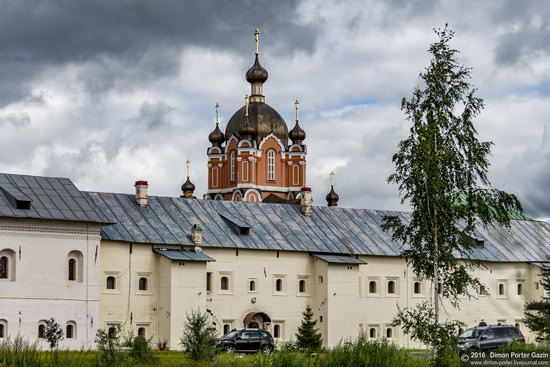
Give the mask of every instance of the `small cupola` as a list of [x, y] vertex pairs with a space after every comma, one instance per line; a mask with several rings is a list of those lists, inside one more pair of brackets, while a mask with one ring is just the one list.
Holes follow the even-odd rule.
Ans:
[[299, 102], [296, 98], [295, 107], [296, 123], [294, 127], [289, 133], [289, 138], [292, 140], [293, 144], [302, 144], [306, 137], [305, 131], [300, 127], [299, 122]]
[[208, 138], [212, 145], [213, 146], [221, 146], [225, 140], [225, 136], [223, 132], [220, 130], [219, 125], [219, 105], [217, 102], [215, 106], [216, 114], [216, 125], [214, 130], [209, 134]]
[[185, 198], [192, 198], [195, 189], [195, 185], [191, 182], [190, 177], [190, 162], [189, 158], [186, 162], [187, 178], [186, 180], [181, 187], [182, 193], [182, 197]]
[[255, 60], [254, 64], [250, 67], [246, 73], [246, 79], [251, 85], [251, 95], [250, 102], [265, 102], [265, 98], [263, 94], [263, 84], [267, 81], [268, 77], [268, 73], [266, 69], [260, 64], [259, 59], [259, 29], [256, 29], [254, 34], [255, 38]]
[[334, 187], [335, 173], [332, 171], [330, 174], [331, 188], [329, 192], [326, 197], [327, 205], [327, 206], [332, 207], [336, 207], [339, 200], [339, 195], [335, 192]]

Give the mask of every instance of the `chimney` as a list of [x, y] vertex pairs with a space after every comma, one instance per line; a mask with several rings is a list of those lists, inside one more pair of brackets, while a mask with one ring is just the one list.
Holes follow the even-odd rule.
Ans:
[[195, 250], [196, 252], [200, 252], [202, 251], [200, 246], [202, 245], [202, 228], [196, 224], [194, 224], [191, 230], [191, 239], [193, 243], [195, 246]]
[[144, 180], [140, 180], [135, 182], [136, 201], [139, 206], [142, 207], [147, 207], [148, 203], [148, 197], [147, 193], [148, 187], [148, 182]]
[[301, 210], [304, 216], [310, 216], [312, 215], [313, 207], [313, 201], [311, 188], [307, 187], [303, 187], [301, 190], [301, 198], [300, 196], [301, 204]]

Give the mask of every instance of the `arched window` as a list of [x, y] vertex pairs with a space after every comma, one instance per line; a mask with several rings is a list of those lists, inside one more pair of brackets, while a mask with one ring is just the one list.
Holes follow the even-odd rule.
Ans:
[[279, 324], [275, 324], [274, 326], [273, 333], [273, 337], [276, 338], [280, 338], [280, 333], [281, 335], [280, 330], [281, 328]]
[[45, 322], [41, 321], [38, 326], [38, 338], [45, 338], [45, 331], [46, 327]]
[[77, 278], [76, 271], [77, 273], [76, 265], [77, 267], [76, 261], [74, 258], [70, 258], [68, 262], [68, 280], [72, 281], [76, 281], [76, 276]]
[[146, 336], [146, 331], [145, 327], [139, 327], [138, 330], [138, 336], [143, 337], [145, 338]]
[[223, 335], [224, 335], [228, 334], [231, 330], [231, 328], [230, 324], [224, 324], [223, 329]]
[[236, 179], [236, 154], [234, 150], [230, 152], [230, 179], [231, 181], [235, 181]]
[[302, 279], [302, 280], [299, 281], [299, 292], [301, 293], [305, 293], [306, 291], [306, 281]]
[[72, 322], [74, 321], [69, 321], [66, 326], [66, 339], [76, 339], [76, 323]]
[[376, 328], [373, 327], [369, 329], [369, 337], [372, 338], [376, 338], [377, 334], [376, 336]]
[[142, 278], [139, 278], [139, 290], [142, 291], [146, 291], [148, 288], [148, 279], [144, 277], [140, 277]]
[[519, 296], [523, 295], [523, 287], [522, 283], [518, 283], [517, 286], [517, 295], [521, 295]]
[[275, 150], [272, 149], [267, 152], [267, 179], [273, 181], [271, 180], [275, 180]]
[[110, 290], [112, 290], [116, 289], [116, 278], [113, 276], [108, 276], [106, 279], [106, 288]]
[[388, 294], [393, 294], [397, 293], [395, 291], [395, 281], [388, 281]]
[[3, 319], [0, 319], [0, 339], [7, 338], [7, 321]]
[[2, 279], [14, 281], [16, 272], [15, 266], [16, 252], [11, 249], [4, 249], [0, 251], [0, 279]]
[[393, 329], [391, 328], [387, 328], [386, 331], [386, 338], [392, 338], [393, 336]]
[[278, 292], [282, 292], [283, 286], [283, 280], [281, 279], [277, 279], [276, 282], [276, 291]]
[[421, 294], [422, 290], [421, 287], [421, 283], [417, 281], [415, 283], [414, 281], [413, 289], [413, 293], [419, 295], [417, 294]]
[[498, 288], [498, 292], [500, 296], [502, 296], [506, 293], [505, 292], [504, 284], [499, 284]]
[[7, 256], [1, 256], [0, 259], [0, 279], [8, 279], [9, 277], [9, 260]]
[[227, 276], [223, 276], [221, 279], [221, 281], [220, 286], [221, 290], [229, 290], [229, 278]]
[[252, 279], [249, 283], [249, 291], [251, 292], [255, 292], [256, 290], [256, 282], [253, 280]]
[[377, 293], [377, 283], [374, 281], [370, 281], [369, 284], [369, 293], [373, 294]]

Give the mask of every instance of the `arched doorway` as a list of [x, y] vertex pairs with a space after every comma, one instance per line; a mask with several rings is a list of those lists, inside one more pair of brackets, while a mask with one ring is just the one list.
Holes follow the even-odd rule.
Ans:
[[244, 317], [243, 322], [245, 328], [257, 328], [266, 330], [271, 323], [271, 318], [266, 313], [262, 312], [250, 312]]

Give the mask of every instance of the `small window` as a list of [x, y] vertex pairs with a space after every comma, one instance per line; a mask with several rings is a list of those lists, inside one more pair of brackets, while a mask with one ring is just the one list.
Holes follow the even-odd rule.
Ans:
[[369, 284], [369, 292], [370, 294], [374, 294], [377, 293], [377, 283], [374, 281], [370, 281]]
[[75, 327], [75, 326], [74, 322], [68, 322], [66, 326], [66, 339], [71, 339], [76, 338]]
[[236, 154], [234, 150], [230, 152], [230, 179], [231, 181], [235, 181], [236, 179]]
[[306, 291], [306, 281], [302, 279], [302, 280], [299, 281], [299, 292], [301, 293], [305, 293]]
[[77, 268], [76, 260], [72, 258], [68, 260], [68, 280], [72, 281], [76, 281], [77, 277], [77, 271], [76, 266]]
[[38, 338], [42, 338], [41, 339], [45, 338], [45, 325], [44, 323], [40, 323], [38, 326]]
[[256, 281], [254, 280], [250, 280], [249, 283], [249, 291], [252, 292], [256, 292]]
[[413, 287], [413, 293], [417, 295], [421, 294], [422, 292], [421, 282], [415, 281]]
[[283, 280], [281, 279], [277, 279], [276, 282], [276, 291], [278, 292], [282, 292], [283, 288]]
[[206, 275], [206, 290], [212, 292], [212, 272], [207, 272]]
[[142, 291], [146, 291], [148, 288], [148, 279], [146, 277], [143, 277], [139, 278], [139, 290]]
[[0, 339], [7, 338], [7, 321], [2, 319], [1, 321], [0, 319]]
[[369, 337], [372, 338], [376, 338], [376, 328], [372, 327], [369, 330]]
[[268, 172], [267, 176], [268, 180], [272, 181], [275, 180], [275, 150], [272, 149], [268, 151], [267, 158], [267, 170]]
[[224, 335], [228, 334], [231, 330], [231, 325], [229, 324], [224, 324], [223, 329], [223, 335]]
[[499, 284], [498, 287], [498, 292], [499, 296], [504, 296], [505, 294], [505, 289], [504, 284]]
[[220, 285], [220, 289], [223, 290], [229, 290], [229, 278], [226, 276], [222, 276], [224, 277], [221, 277]]
[[8, 279], [9, 275], [9, 260], [7, 256], [1, 256], [0, 259], [0, 279]]
[[391, 280], [389, 281], [388, 282], [388, 294], [394, 294], [396, 293], [395, 288], [395, 281]]
[[318, 281], [321, 285], [322, 284], [324, 280], [323, 277], [324, 276], [320, 276], [318, 277]]
[[323, 321], [323, 316], [320, 316], [319, 319], [320, 323], [324, 322]]
[[280, 329], [281, 329], [279, 324], [278, 324], [274, 325], [274, 327], [273, 332], [274, 330], [273, 337], [276, 338], [280, 338], [281, 332], [280, 334]]
[[138, 336], [143, 337], [145, 338], [146, 336], [146, 331], [145, 327], [139, 327], [138, 330]]
[[517, 295], [522, 296], [523, 294], [523, 285], [522, 283], [518, 283], [517, 286]]
[[108, 334], [109, 338], [114, 338], [116, 336], [117, 332], [117, 328], [114, 326], [110, 326], [108, 329]]
[[389, 338], [393, 338], [393, 329], [391, 328], [387, 328], [386, 331], [386, 338], [391, 339]]
[[108, 276], [106, 279], [106, 288], [110, 290], [112, 290], [116, 289], [116, 278], [113, 276]]

